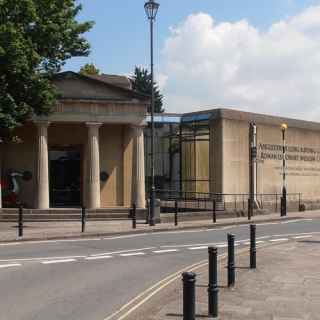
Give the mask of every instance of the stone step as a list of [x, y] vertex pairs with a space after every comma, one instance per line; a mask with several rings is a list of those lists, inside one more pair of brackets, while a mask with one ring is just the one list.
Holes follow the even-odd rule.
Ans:
[[[81, 208], [52, 208], [48, 209], [22, 209], [25, 214], [75, 214], [80, 214], [81, 212]], [[114, 208], [89, 209], [85, 210], [89, 213], [104, 214], [118, 214], [123, 213], [128, 214], [130, 210], [130, 208], [126, 207], [116, 207]], [[4, 208], [0, 209], [0, 214], [18, 214], [19, 210], [18, 208]]]
[[[81, 214], [69, 214], [71, 213], [63, 214], [28, 214], [26, 213], [23, 215], [24, 219], [34, 220], [45, 219], [50, 219], [63, 220], [67, 219], [74, 220], [78, 220], [81, 218]], [[89, 219], [117, 219], [115, 218], [127, 219], [129, 215], [128, 216], [128, 213], [121, 214], [88, 214], [85, 216]], [[5, 219], [9, 219], [13, 220], [18, 218], [18, 214], [0, 214], [0, 219], [5, 220]]]
[[[81, 221], [81, 209], [77, 208], [73, 209], [58, 209], [55, 208], [46, 210], [26, 209], [23, 210], [23, 219], [30, 222], [35, 221], [41, 222], [42, 221]], [[104, 209], [88, 210], [86, 212], [86, 216], [88, 221], [106, 221], [127, 220], [129, 219], [130, 209], [128, 208], [102, 208]], [[18, 221], [18, 210], [10, 208], [8, 209], [0, 209], [0, 221], [5, 222], [14, 222]], [[137, 219], [145, 217], [145, 210], [137, 209]]]

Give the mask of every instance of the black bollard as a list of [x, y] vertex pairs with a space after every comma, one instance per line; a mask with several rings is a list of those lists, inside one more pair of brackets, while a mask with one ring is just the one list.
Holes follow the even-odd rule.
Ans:
[[251, 226], [250, 224], [250, 267], [251, 269], [255, 269], [256, 267], [256, 225], [252, 224]]
[[135, 229], [136, 229], [136, 204], [133, 204], [132, 207], [132, 228]]
[[85, 232], [86, 222], [86, 207], [82, 206], [81, 215], [81, 232], [83, 233]]
[[145, 224], [149, 224], [150, 209], [150, 203], [148, 199], [147, 201], [146, 216]]
[[232, 234], [228, 234], [228, 287], [230, 287], [234, 286], [235, 282], [235, 236]]
[[191, 272], [185, 272], [182, 274], [183, 288], [183, 320], [195, 320], [195, 290], [196, 274]]
[[252, 199], [249, 198], [248, 201], [248, 220], [251, 220], [251, 218], [253, 214], [253, 203]]
[[216, 201], [214, 198], [212, 203], [213, 205], [213, 223], [216, 223]]
[[175, 226], [178, 226], [178, 202], [176, 199], [175, 204], [175, 209], [174, 218], [174, 222]]
[[208, 295], [208, 312], [209, 316], [211, 316], [215, 318], [218, 317], [218, 291], [219, 293], [218, 285], [218, 251], [216, 247], [210, 247], [208, 248], [209, 260], [209, 274]]
[[287, 214], [287, 201], [286, 196], [282, 196], [284, 197], [281, 197], [280, 207], [281, 211], [281, 216], [286, 216]]
[[22, 204], [19, 208], [18, 226], [18, 236], [19, 238], [23, 237], [23, 207]]

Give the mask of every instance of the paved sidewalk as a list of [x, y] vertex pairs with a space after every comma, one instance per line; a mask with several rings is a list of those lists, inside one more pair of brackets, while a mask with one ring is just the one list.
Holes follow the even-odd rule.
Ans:
[[[225, 261], [220, 262], [219, 271], [220, 282], [219, 305], [220, 310], [219, 319], [246, 320], [315, 320], [320, 319], [320, 271], [317, 267], [320, 263], [320, 237], [318, 236], [264, 247], [258, 249], [258, 270], [252, 270], [248, 269], [248, 254], [243, 254], [237, 257], [237, 270], [236, 285], [234, 289], [227, 289], [226, 284], [226, 276]], [[139, 319], [150, 320], [182, 320], [182, 281], [177, 281], [172, 285], [164, 290], [130, 316], [127, 320]], [[208, 318], [207, 313], [207, 267], [197, 271], [197, 294], [196, 319]]]
[[[81, 232], [81, 222], [70, 221], [62, 222], [26, 222], [25, 224], [23, 240], [32, 240], [49, 239], [91, 236], [104, 236], [125, 234], [132, 233], [155, 232], [195, 228], [219, 227], [235, 224], [243, 224], [248, 223], [247, 217], [240, 217], [236, 218], [218, 218], [217, 223], [213, 225], [212, 220], [198, 220], [180, 221], [178, 226], [176, 227], [173, 222], [169, 222], [158, 224], [153, 228], [138, 220], [137, 229], [132, 229], [132, 224], [131, 220], [103, 221], [88, 221], [86, 227], [86, 231], [83, 235]], [[296, 212], [290, 212], [287, 217], [281, 218], [279, 213], [273, 214], [254, 216], [251, 221], [258, 223], [261, 222], [273, 222], [281, 220], [289, 219], [320, 218], [320, 210], [316, 211]], [[17, 238], [17, 224], [12, 222], [0, 222], [0, 242], [9, 241], [15, 241]]]

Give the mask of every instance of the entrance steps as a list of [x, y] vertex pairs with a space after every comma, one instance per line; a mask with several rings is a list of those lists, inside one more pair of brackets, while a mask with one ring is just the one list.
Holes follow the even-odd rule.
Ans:
[[[23, 209], [23, 217], [24, 221], [28, 222], [35, 221], [43, 222], [50, 221], [81, 221], [81, 208], [51, 208], [46, 210], [32, 209]], [[130, 208], [126, 207], [117, 207], [115, 208], [106, 208], [91, 210], [87, 209], [86, 213], [87, 217], [87, 220], [99, 221], [118, 220], [125, 220], [129, 219]], [[0, 210], [0, 222], [16, 222], [18, 219], [18, 209], [14, 208], [5, 208]], [[145, 210], [137, 210], [139, 213]]]

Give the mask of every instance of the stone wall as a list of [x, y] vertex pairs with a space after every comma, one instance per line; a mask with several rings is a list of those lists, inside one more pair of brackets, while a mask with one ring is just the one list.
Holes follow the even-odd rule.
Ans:
[[288, 129], [286, 133], [287, 147], [287, 187], [288, 193], [302, 193], [304, 201], [314, 201], [320, 198], [320, 125], [312, 122], [293, 120], [234, 111], [234, 113], [228, 111], [225, 115], [221, 112], [211, 121], [211, 140], [210, 161], [212, 182], [211, 187], [212, 192], [227, 193], [249, 193], [249, 122], [255, 122], [257, 126], [257, 147], [258, 154], [257, 177], [257, 187], [258, 193], [281, 193], [282, 187], [282, 140], [281, 123], [288, 123]]
[[[101, 182], [101, 207], [113, 207], [127, 205], [131, 204], [132, 166], [132, 133], [129, 125], [104, 124], [99, 128], [100, 142], [100, 171], [104, 171], [108, 173], [109, 177], [106, 182]], [[20, 192], [19, 197], [24, 205], [30, 208], [34, 208], [35, 204], [36, 183], [37, 143], [37, 135], [36, 126], [31, 123], [16, 130], [15, 134], [21, 139], [21, 143], [4, 145], [2, 149], [2, 174], [4, 175], [10, 171], [22, 172], [26, 170], [32, 172], [32, 178], [29, 182], [19, 178]], [[84, 198], [87, 193], [86, 187], [87, 175], [87, 144], [88, 128], [83, 124], [77, 124], [53, 123], [48, 128], [48, 147], [50, 151], [53, 148], [62, 148], [75, 147], [81, 152], [81, 166], [83, 186], [82, 194]]]

